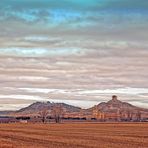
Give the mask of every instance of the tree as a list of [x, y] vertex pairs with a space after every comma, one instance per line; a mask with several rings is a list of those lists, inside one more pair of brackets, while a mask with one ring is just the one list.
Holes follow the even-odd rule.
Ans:
[[63, 118], [64, 111], [61, 105], [57, 105], [53, 107], [52, 111], [52, 115], [55, 120], [56, 123], [60, 123], [61, 121], [62, 116]]
[[49, 113], [47, 108], [43, 109], [43, 110], [39, 112], [39, 114], [41, 118], [43, 123], [47, 122], [46, 121], [46, 119]]
[[127, 113], [127, 120], [130, 121], [133, 119], [133, 115], [131, 111], [128, 110]]
[[141, 121], [141, 112], [139, 110], [136, 115], [137, 117], [137, 121]]

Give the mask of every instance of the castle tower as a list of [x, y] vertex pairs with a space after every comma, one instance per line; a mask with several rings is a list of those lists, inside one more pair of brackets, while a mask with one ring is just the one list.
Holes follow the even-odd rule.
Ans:
[[118, 100], [116, 95], [113, 95], [112, 97], [112, 101], [116, 102]]

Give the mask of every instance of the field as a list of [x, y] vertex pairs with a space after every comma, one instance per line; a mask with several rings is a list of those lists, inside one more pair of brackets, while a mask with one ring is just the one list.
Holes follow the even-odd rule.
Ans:
[[16, 123], [18, 124], [0, 124], [0, 148], [148, 148], [148, 124], [144, 123], [76, 123], [54, 124], [22, 124]]

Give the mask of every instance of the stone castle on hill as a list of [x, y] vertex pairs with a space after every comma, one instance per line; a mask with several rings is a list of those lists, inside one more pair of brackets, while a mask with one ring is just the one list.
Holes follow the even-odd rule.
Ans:
[[30, 105], [17, 111], [4, 112], [0, 112], [0, 116], [10, 116], [14, 118], [23, 119], [28, 119], [33, 122], [36, 121], [40, 121], [44, 114], [44, 118], [49, 120], [49, 121], [56, 117], [55, 116], [55, 115], [66, 121], [67, 120], [74, 121], [72, 120], [79, 121], [83, 121], [81, 120], [88, 121], [98, 121], [102, 122], [115, 121], [119, 122], [130, 121], [148, 121], [148, 109], [145, 109], [134, 106], [126, 102], [119, 101], [116, 95], [114, 95], [111, 100], [107, 102], [103, 102], [99, 104], [87, 109], [83, 109], [79, 107], [74, 106], [63, 103], [40, 102], [37, 102]]
[[116, 95], [114, 95], [113, 97], [112, 95], [112, 100], [111, 100], [106, 103], [104, 102], [97, 105], [89, 109], [83, 110], [83, 109], [78, 113], [74, 113], [68, 114], [70, 113], [65, 114], [66, 117], [73, 116], [71, 117], [86, 118], [86, 120], [90, 120], [105, 121], [140, 121], [148, 118], [148, 110], [139, 108], [132, 105], [128, 103], [118, 100]]

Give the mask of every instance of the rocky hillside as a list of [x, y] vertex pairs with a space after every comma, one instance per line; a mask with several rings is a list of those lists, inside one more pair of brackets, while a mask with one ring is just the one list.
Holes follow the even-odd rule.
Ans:
[[148, 113], [148, 109], [145, 109], [134, 106], [126, 102], [123, 102], [117, 99], [117, 96], [113, 96], [112, 98], [113, 99], [107, 102], [103, 102], [97, 105], [96, 105], [93, 107], [89, 109], [91, 111], [95, 109], [97, 109], [101, 111], [101, 112], [110, 113], [124, 112], [128, 112], [129, 111], [135, 113], [133, 112], [137, 112], [139, 111], [144, 113], [144, 112]]
[[34, 103], [27, 107], [21, 109], [17, 111], [16, 110], [16, 114], [28, 115], [32, 114], [36, 114], [45, 109], [49, 110], [49, 111], [53, 109], [54, 107], [59, 106], [67, 113], [75, 112], [79, 112], [81, 109], [81, 108], [70, 105], [63, 103], [59, 103], [43, 102], [37, 102], [35, 103]]
[[141, 115], [145, 117], [148, 117], [148, 109], [145, 109], [134, 106], [126, 102], [123, 102], [117, 99], [117, 96], [113, 96], [111, 100], [107, 102], [103, 102], [88, 109], [81, 109], [81, 108], [70, 105], [64, 103], [60, 103], [44, 102], [37, 102], [32, 104], [27, 107], [26, 107], [14, 112], [0, 112], [0, 115], [12, 115], [10, 116], [17, 115], [23, 115], [28, 116], [37, 115], [42, 111], [45, 109], [47, 109], [49, 112], [53, 110], [56, 106], [60, 106], [64, 111], [67, 115], [74, 116], [72, 115], [78, 116], [81, 114], [82, 116], [91, 115], [93, 116], [93, 112], [97, 110], [97, 111], [107, 114], [122, 114], [120, 113], [128, 114], [129, 112], [133, 114], [137, 114], [139, 111]]

